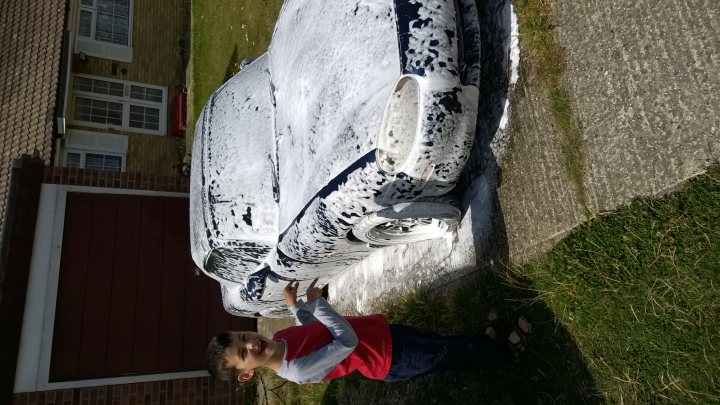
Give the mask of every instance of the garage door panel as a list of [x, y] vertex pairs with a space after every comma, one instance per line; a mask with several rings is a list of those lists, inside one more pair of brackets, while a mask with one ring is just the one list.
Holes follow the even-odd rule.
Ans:
[[196, 271], [189, 251], [188, 202], [186, 198], [80, 193], [68, 193], [67, 197], [51, 363], [51, 381], [105, 378], [140, 374], [178, 372], [204, 368], [204, 354], [208, 339], [221, 331], [240, 326], [244, 329], [255, 330], [255, 320], [236, 320], [224, 311], [220, 297], [219, 285]]
[[112, 278], [114, 265], [116, 224], [116, 199], [111, 196], [93, 195], [92, 226], [89, 230], [90, 238], [87, 267], [85, 298], [80, 349], [83, 354], [79, 359], [78, 370], [78, 377], [90, 377], [101, 373], [105, 370], [110, 309]]
[[184, 323], [185, 295], [185, 279], [184, 275], [185, 261], [184, 251], [187, 245], [187, 225], [183, 226], [186, 221], [179, 220], [187, 215], [187, 204], [184, 200], [176, 199], [167, 199], [164, 212], [164, 229], [162, 285], [160, 331], [159, 363], [159, 367], [163, 369], [183, 369], [182, 355], [185, 327]]
[[185, 269], [184, 273], [187, 287], [186, 300], [185, 322], [186, 328], [183, 352], [184, 356], [183, 359], [184, 363], [195, 368], [203, 368], [204, 364], [204, 352], [193, 350], [193, 348], [201, 347], [207, 344], [206, 332], [207, 330], [207, 319], [208, 285], [211, 280], [202, 273], [196, 272], [194, 264], [188, 252], [185, 258]]
[[133, 368], [140, 373], [151, 372], [157, 368], [158, 353], [160, 342], [160, 309], [159, 300], [161, 296], [164, 224], [164, 201], [156, 198], [142, 197], [142, 218], [140, 238], [140, 255], [141, 259], [138, 265], [138, 278], [136, 316], [135, 329], [143, 332], [135, 335], [133, 359]]
[[[82, 317], [77, 315], [83, 312], [84, 304], [84, 295], [90, 237], [88, 232], [92, 219], [91, 213], [93, 205], [91, 200], [78, 198], [76, 194], [68, 194], [65, 216], [64, 234], [73, 236], [65, 239], [60, 262], [60, 277], [58, 283], [58, 297], [55, 309], [55, 326], [53, 336], [53, 348], [61, 348], [52, 352], [50, 373], [52, 381], [60, 381], [75, 378], [77, 374], [78, 360], [80, 356], [80, 340], [77, 332], [82, 329]], [[74, 294], [69, 291], [80, 292]], [[69, 292], [64, 294], [60, 292]]]
[[142, 201], [136, 197], [126, 196], [118, 196], [117, 211], [116, 253], [113, 267], [110, 318], [108, 336], [108, 342], [107, 363], [105, 372], [109, 375], [124, 375], [133, 373], [132, 365], [134, 342], [134, 328], [129, 326], [135, 323], [138, 274], [138, 266], [140, 255], [140, 240], [137, 236], [141, 233]]

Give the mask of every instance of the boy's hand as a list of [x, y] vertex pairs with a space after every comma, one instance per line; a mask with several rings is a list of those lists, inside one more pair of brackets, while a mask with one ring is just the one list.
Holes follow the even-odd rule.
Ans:
[[308, 305], [309, 303], [313, 302], [322, 296], [322, 289], [315, 287], [315, 285], [318, 280], [316, 277], [309, 286], [306, 292], [307, 300]]
[[288, 284], [283, 291], [283, 295], [288, 306], [291, 307], [295, 305], [297, 300], [297, 290], [300, 283], [292, 279]]

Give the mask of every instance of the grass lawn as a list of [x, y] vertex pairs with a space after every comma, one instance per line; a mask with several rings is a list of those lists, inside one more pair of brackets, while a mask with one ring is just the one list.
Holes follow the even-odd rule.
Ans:
[[[505, 369], [473, 373], [447, 373], [402, 383], [387, 384], [354, 376], [308, 387], [288, 383], [268, 394], [269, 398], [283, 397], [285, 403], [389, 403], [710, 403], [720, 401], [720, 217], [720, 165], [689, 182], [683, 191], [658, 199], [639, 199], [615, 212], [590, 221], [561, 242], [544, 256], [525, 266], [512, 269], [505, 275], [479, 275], [464, 282], [462, 286], [445, 298], [422, 292], [407, 296], [379, 308], [392, 320], [443, 333], [482, 334], [484, 317], [491, 307], [498, 308], [507, 324], [522, 312], [534, 323], [533, 345], [524, 360]], [[276, 377], [265, 375], [266, 387], [275, 388], [282, 382]]]
[[[231, 1], [211, 0], [197, 0], [192, 2], [192, 73], [190, 99], [190, 113], [188, 117], [189, 132], [193, 132], [197, 117], [211, 94], [237, 71], [239, 63], [246, 57], [255, 58], [266, 51], [270, 41], [275, 22], [282, 4], [282, 0], [235, 0]], [[193, 136], [188, 136], [187, 143], [189, 152]]]

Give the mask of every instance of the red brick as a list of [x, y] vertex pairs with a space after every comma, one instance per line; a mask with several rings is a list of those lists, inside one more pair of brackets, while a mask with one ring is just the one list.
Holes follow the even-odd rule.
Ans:
[[27, 405], [28, 401], [28, 394], [24, 393], [20, 393], [22, 394], [14, 394], [13, 399], [13, 405]]

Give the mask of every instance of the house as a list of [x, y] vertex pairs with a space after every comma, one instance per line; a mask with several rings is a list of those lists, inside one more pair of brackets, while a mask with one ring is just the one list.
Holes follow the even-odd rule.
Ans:
[[256, 329], [256, 320], [232, 317], [223, 310], [218, 284], [196, 270], [189, 253], [188, 220], [188, 179], [179, 171], [185, 149], [180, 118], [189, 48], [189, 0], [51, 0], [37, 1], [3, 0], [0, 4], [0, 166], [0, 380], [0, 404], [131, 403], [237, 403], [242, 400], [230, 385], [211, 382], [204, 369], [204, 350], [210, 337], [223, 329]]

